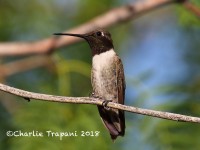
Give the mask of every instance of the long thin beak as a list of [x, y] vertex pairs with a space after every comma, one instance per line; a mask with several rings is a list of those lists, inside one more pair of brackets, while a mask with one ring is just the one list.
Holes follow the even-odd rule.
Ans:
[[73, 36], [82, 38], [86, 39], [87, 35], [82, 34], [78, 34], [64, 33], [54, 33], [54, 35], [60, 35], [69, 36]]

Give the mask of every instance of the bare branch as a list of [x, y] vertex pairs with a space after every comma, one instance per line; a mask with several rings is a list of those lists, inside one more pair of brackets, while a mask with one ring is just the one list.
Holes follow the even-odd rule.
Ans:
[[[8, 93], [22, 97], [28, 100], [32, 99], [45, 101], [52, 102], [70, 103], [77, 104], [85, 104], [102, 105], [103, 101], [99, 99], [95, 98], [85, 97], [68, 97], [51, 95], [41, 94], [30, 92], [22, 90], [15, 88], [2, 84], [0, 84], [0, 90]], [[109, 102], [107, 106], [109, 107], [118, 109], [126, 111], [133, 113], [141, 114], [164, 119], [176, 121], [189, 122], [200, 123], [200, 118], [196, 117], [188, 116], [177, 114], [165, 112], [158, 111], [145, 109], [140, 108], [131, 106], [122, 105], [117, 103]]]
[[199, 8], [190, 2], [188, 1], [187, 1], [184, 3], [183, 4], [187, 10], [188, 9], [191, 13], [195, 14], [199, 19], [200, 17], [200, 8]]
[[30, 57], [26, 58], [28, 57], [19, 60], [10, 62], [2, 65], [0, 63], [0, 69], [1, 75], [0, 73], [0, 78], [4, 78], [8, 76], [10, 76], [14, 74], [20, 73], [29, 70], [34, 69], [39, 67], [43, 67], [45, 66], [49, 68], [54, 68], [52, 67], [53, 65], [54, 67], [52, 58], [48, 55], [40, 55], [38, 56], [34, 56]]
[[[107, 28], [117, 24], [122, 23], [125, 21], [127, 21], [137, 17], [142, 14], [160, 7], [163, 6], [174, 3], [178, 3], [182, 4], [190, 11], [199, 17], [200, 17], [200, 9], [195, 6], [187, 0], [155, 0], [157, 1], [149, 0], [143, 0], [145, 1], [140, 1], [131, 3], [127, 5], [117, 8], [115, 8], [109, 11], [104, 14], [97, 17], [91, 20], [86, 23], [79, 26], [66, 31], [66, 32], [71, 33], [85, 33], [89, 31], [93, 30], [98, 27], [105, 28]], [[73, 44], [77, 42], [81, 41], [81, 39], [73, 37], [67, 37], [63, 36], [58, 38], [52, 37], [51, 37], [41, 40], [33, 42], [1, 42], [0, 45], [0, 56], [25, 55], [32, 54], [41, 54], [50, 53], [57, 48]]]
[[[140, 1], [131, 3], [127, 5], [117, 8], [115, 8], [107, 12], [106, 13], [95, 18], [86, 23], [79, 26], [66, 31], [66, 32], [73, 33], [85, 33], [89, 31], [93, 30], [98, 27], [105, 28], [107, 28], [117, 24], [122, 23], [136, 17], [149, 11], [171, 3], [175, 3], [177, 1], [171, 0], [155, 0], [157, 1], [149, 0], [143, 0], [145, 1]], [[24, 55], [31, 54], [40, 54], [49, 53], [54, 49], [72, 44], [77, 42], [81, 40], [81, 39], [73, 37], [67, 37], [63, 36], [61, 37], [57, 37], [59, 38], [52, 37], [34, 42], [5, 42], [0, 43], [0, 56]]]

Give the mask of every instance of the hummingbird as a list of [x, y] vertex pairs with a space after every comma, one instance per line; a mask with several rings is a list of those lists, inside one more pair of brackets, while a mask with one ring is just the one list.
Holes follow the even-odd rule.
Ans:
[[121, 60], [114, 50], [113, 42], [111, 36], [109, 32], [102, 29], [97, 29], [93, 31], [85, 34], [60, 33], [54, 33], [54, 35], [58, 35], [73, 36], [85, 39], [88, 43], [91, 49], [92, 53], [92, 68], [91, 73], [92, 95], [90, 96], [104, 100], [103, 105], [101, 106], [97, 106], [101, 118], [105, 126], [108, 130], [113, 141], [119, 136], [124, 136], [125, 132], [125, 120], [124, 111], [107, 107], [107, 103], [111, 101], [117, 103], [124, 104], [125, 92], [125, 79], [123, 65]]

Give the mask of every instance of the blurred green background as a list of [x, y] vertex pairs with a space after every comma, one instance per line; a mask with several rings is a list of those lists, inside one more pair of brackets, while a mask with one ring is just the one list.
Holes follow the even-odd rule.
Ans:
[[[199, 19], [179, 5], [171, 5], [148, 13], [138, 19], [125, 22], [109, 29], [112, 35], [116, 51], [120, 56], [124, 64], [127, 88], [126, 93], [126, 104], [144, 108], [147, 108], [196, 116], [200, 116], [200, 23]], [[182, 123], [148, 117], [135, 114], [126, 113], [126, 137], [117, 139], [115, 143], [112, 142], [108, 133], [101, 121], [96, 106], [86, 105], [65, 104], [42, 102], [33, 100], [29, 103], [20, 98], [8, 94], [0, 91], [0, 149], [13, 150], [50, 149], [57, 149], [61, 150], [68, 149], [74, 150], [84, 148], [90, 150], [97, 149], [114, 149], [159, 150], [195, 150], [200, 149], [200, 125], [191, 123]], [[28, 0], [18, 0], [14, 2], [10, 0], [0, 0], [0, 41], [33, 41], [45, 38], [50, 36], [54, 33], [63, 31], [79, 25], [98, 15], [103, 13], [114, 7], [120, 6], [133, 1], [129, 0], [105, 0], [99, 1], [87, 0], [83, 1], [79, 0]], [[85, 41], [65, 48], [61, 48], [49, 56], [51, 63], [45, 67], [41, 67], [2, 78], [0, 82], [25, 90], [42, 93], [69, 96], [88, 96], [91, 91], [90, 77], [91, 61], [91, 54], [89, 46]], [[70, 131], [100, 131], [99, 137], [64, 137], [62, 141], [57, 137], [9, 137], [5, 135], [8, 130], [16, 131], [20, 130], [24, 132], [34, 131], [44, 132], [48, 130], [57, 132]], [[26, 56], [0, 57], [1, 65], [24, 58]], [[193, 3], [200, 6], [199, 0], [194, 0]]]

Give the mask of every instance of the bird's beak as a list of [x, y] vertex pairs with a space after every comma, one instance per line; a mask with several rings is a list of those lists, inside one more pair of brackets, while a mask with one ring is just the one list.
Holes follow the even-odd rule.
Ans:
[[73, 36], [82, 38], [86, 39], [87, 35], [82, 34], [78, 34], [64, 33], [54, 33], [54, 35], [60, 35], [69, 36]]

